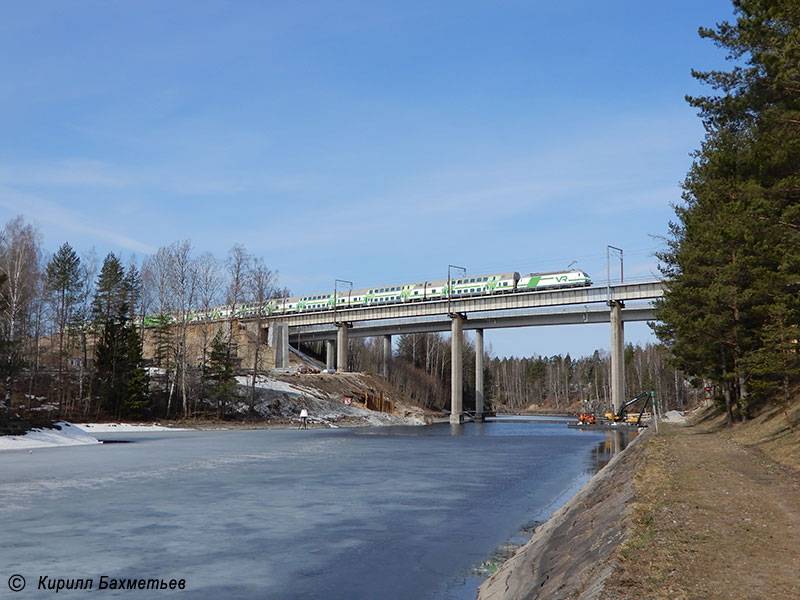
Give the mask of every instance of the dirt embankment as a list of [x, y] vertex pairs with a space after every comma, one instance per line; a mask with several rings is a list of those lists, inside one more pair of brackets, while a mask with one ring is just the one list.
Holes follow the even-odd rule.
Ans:
[[[797, 557], [800, 550], [800, 473], [797, 462], [799, 444], [797, 426], [792, 434], [782, 413], [773, 410], [735, 428], [723, 428], [723, 419], [711, 411], [696, 415], [691, 426], [662, 424], [658, 434], [650, 430], [594, 477], [581, 492], [535, 532], [531, 540], [480, 588], [479, 600], [520, 599], [650, 599], [689, 600], [697, 598], [728, 599], [792, 599], [800, 597], [800, 574]], [[800, 407], [788, 419], [797, 424]]]
[[[223, 421], [208, 419], [204, 422], [191, 419], [173, 422], [181, 426], [198, 427], [284, 427], [299, 423], [302, 409], [307, 412], [310, 425], [320, 427], [344, 427], [394, 425], [421, 425], [439, 416], [439, 413], [415, 406], [396, 388], [381, 378], [365, 373], [274, 373], [257, 375], [255, 383], [255, 394], [251, 395], [252, 375], [237, 376], [236, 397], [227, 401], [228, 420]], [[208, 405], [205, 412], [208, 416], [214, 406]], [[374, 410], [381, 406], [383, 410]]]

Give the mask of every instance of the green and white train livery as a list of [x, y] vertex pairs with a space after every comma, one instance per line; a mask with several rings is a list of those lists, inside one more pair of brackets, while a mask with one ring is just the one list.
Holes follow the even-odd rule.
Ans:
[[[401, 303], [431, 301], [512, 293], [534, 292], [540, 290], [589, 286], [593, 282], [585, 272], [578, 270], [521, 274], [512, 272], [456, 278], [395, 285], [297, 297], [271, 299], [263, 306], [253, 303], [236, 306], [233, 317], [245, 318], [316, 311], [333, 310], [335, 302], [337, 310], [342, 309]], [[200, 311], [192, 312], [189, 321], [231, 318], [231, 307], [213, 307], [209, 312]], [[148, 324], [153, 317], [147, 317], [144, 324]]]

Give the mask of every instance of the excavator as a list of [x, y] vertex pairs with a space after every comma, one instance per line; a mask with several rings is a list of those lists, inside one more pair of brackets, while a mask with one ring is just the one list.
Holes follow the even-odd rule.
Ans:
[[641, 424], [642, 417], [648, 404], [647, 400], [654, 395], [654, 392], [648, 391], [644, 391], [631, 400], [623, 404], [615, 414], [611, 412], [605, 414], [605, 417], [609, 420], [615, 422], [625, 422], [626, 420], [627, 408], [639, 401], [644, 400], [637, 418], [632, 416], [627, 419], [627, 422], [636, 424], [637, 426]]

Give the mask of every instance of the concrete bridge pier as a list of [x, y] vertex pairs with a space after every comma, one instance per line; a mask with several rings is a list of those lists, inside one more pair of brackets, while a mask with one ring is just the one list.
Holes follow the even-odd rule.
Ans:
[[334, 370], [336, 366], [336, 361], [335, 344], [334, 340], [326, 340], [326, 369], [330, 370]]
[[389, 377], [392, 353], [392, 335], [384, 335], [383, 338], [382, 367], [382, 375], [385, 379]]
[[349, 326], [344, 323], [339, 323], [337, 326], [337, 337], [336, 348], [337, 354], [336, 367], [339, 372], [348, 372], [348, 334]]
[[461, 314], [453, 314], [451, 317], [451, 405], [450, 424], [460, 424], [463, 420], [463, 318]]
[[269, 327], [267, 334], [268, 336], [268, 345], [275, 350], [275, 368], [288, 368], [289, 364], [289, 337], [288, 324], [284, 322], [273, 322]]
[[484, 334], [483, 329], [475, 329], [475, 350], [476, 354], [475, 363], [475, 422], [482, 422], [484, 419], [483, 412], [484, 414], [484, 363], [484, 354], [483, 350], [484, 340]]
[[611, 301], [610, 306], [611, 344], [610, 362], [611, 376], [611, 395], [613, 411], [616, 414], [625, 401], [624, 346], [624, 325], [621, 312], [623, 305], [622, 301]]

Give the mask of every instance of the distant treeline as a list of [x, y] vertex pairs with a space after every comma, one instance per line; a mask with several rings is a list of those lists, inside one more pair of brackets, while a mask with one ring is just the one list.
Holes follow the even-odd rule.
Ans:
[[[532, 406], [549, 409], [606, 411], [610, 405], [610, 363], [608, 353], [597, 351], [591, 356], [574, 359], [568, 356], [516, 358], [492, 358], [487, 354], [484, 361], [484, 394], [487, 407], [517, 410]], [[390, 381], [420, 405], [433, 408], [449, 408], [451, 373], [449, 336], [436, 333], [401, 335], [391, 364]], [[626, 397], [632, 398], [642, 391], [653, 390], [664, 408], [682, 408], [695, 399], [698, 389], [689, 385], [683, 374], [666, 365], [663, 349], [653, 345], [643, 347], [628, 345], [625, 349]], [[351, 366], [356, 370], [380, 373], [382, 362], [382, 342], [376, 339], [351, 339], [350, 344]], [[463, 388], [465, 409], [472, 410], [475, 405], [475, 345], [467, 333], [464, 345], [464, 377]]]

